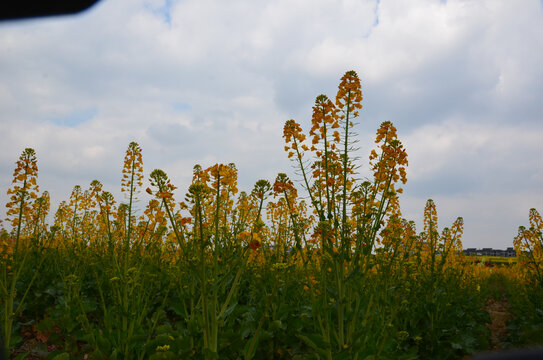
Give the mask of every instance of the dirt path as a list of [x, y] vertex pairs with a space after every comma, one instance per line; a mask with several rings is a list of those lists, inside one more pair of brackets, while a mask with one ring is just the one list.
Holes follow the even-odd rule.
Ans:
[[500, 343], [505, 340], [506, 340], [507, 336], [506, 322], [513, 316], [508, 310], [508, 304], [507, 300], [499, 300], [489, 299], [483, 309], [487, 311], [490, 315], [491, 323], [486, 325], [491, 332], [491, 344], [493, 349], [496, 350], [502, 349]]

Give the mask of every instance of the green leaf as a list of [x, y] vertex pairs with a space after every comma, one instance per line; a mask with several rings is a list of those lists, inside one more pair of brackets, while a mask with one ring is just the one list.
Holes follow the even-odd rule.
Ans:
[[347, 360], [351, 358], [351, 354], [350, 353], [346, 351], [342, 351], [341, 353], [337, 353], [333, 355], [333, 359], [336, 360]]
[[249, 342], [248, 340], [244, 348], [244, 359], [247, 360], [251, 360], [254, 356], [258, 345], [259, 339], [259, 334], [257, 333], [254, 337], [253, 336]]
[[238, 302], [234, 302], [233, 304], [228, 307], [225, 311], [223, 315], [223, 318], [227, 318], [234, 310], [238, 304], [236, 303]]
[[172, 325], [166, 324], [164, 325], [160, 325], [156, 327], [155, 333], [160, 335], [161, 334], [170, 334], [174, 332], [171, 326]]
[[284, 329], [283, 325], [281, 320], [274, 320], [270, 325], [270, 330], [275, 331], [282, 329]]
[[328, 353], [327, 348], [328, 350], [330, 346], [329, 343], [325, 342], [320, 335], [310, 335], [306, 336], [297, 334], [297, 337], [314, 350], [320, 355], [326, 358], [328, 357]]
[[203, 352], [206, 359], [219, 359], [219, 357], [217, 353], [210, 350], [206, 348], [207, 349], [203, 349]]
[[50, 360], [68, 360], [70, 359], [70, 355], [67, 353], [65, 352], [57, 355], [53, 358]]
[[117, 360], [118, 354], [117, 349], [114, 349], [110, 356], [108, 358], [111, 360]]
[[106, 353], [110, 353], [109, 352], [111, 348], [111, 344], [109, 340], [100, 334], [99, 334], [96, 339], [97, 340], [97, 344], [102, 352]]
[[185, 309], [182, 305], [181, 303], [173, 303], [169, 304], [170, 309], [173, 310], [174, 313], [179, 316], [185, 316]]
[[56, 350], [50, 353], [49, 353], [45, 359], [46, 360], [53, 360], [57, 356], [64, 353], [63, 352], [62, 350]]
[[13, 359], [16, 360], [22, 360], [26, 358], [26, 356], [27, 356], [31, 353], [27, 352], [19, 355], [15, 358]]
[[253, 331], [252, 327], [251, 327], [247, 325], [243, 327], [241, 333], [241, 337], [244, 338], [248, 337]]
[[22, 341], [22, 337], [20, 335], [14, 334], [11, 337], [10, 341], [9, 348], [14, 348], [15, 346], [16, 345]]

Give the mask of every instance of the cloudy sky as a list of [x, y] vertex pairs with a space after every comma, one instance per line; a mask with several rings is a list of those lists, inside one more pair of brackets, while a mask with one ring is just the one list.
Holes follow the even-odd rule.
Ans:
[[231, 0], [105, 0], [81, 15], [0, 23], [0, 201], [5, 204], [15, 161], [26, 146], [37, 150], [40, 190], [49, 190], [54, 205], [68, 198], [74, 184], [87, 188], [92, 179], [99, 179], [119, 200], [122, 163], [128, 143], [135, 140], [142, 147], [146, 174], [161, 167], [180, 189], [179, 200], [189, 184], [193, 166], [235, 162], [239, 170], [241, 188], [249, 191], [259, 178], [273, 180], [279, 171], [295, 175], [283, 150], [282, 125], [293, 117], [307, 130], [315, 97], [323, 92], [334, 98], [341, 75], [352, 68], [358, 73], [363, 85], [364, 106], [358, 127], [362, 176], [369, 176], [367, 159], [376, 130], [382, 121], [393, 120], [409, 155], [408, 183], [401, 201], [404, 217], [415, 220], [421, 232], [424, 202], [431, 197], [437, 205], [441, 227], [450, 226], [457, 216], [465, 217], [464, 247], [510, 247], [519, 225], [527, 224], [531, 206], [543, 211], [543, 1], [334, 0]]

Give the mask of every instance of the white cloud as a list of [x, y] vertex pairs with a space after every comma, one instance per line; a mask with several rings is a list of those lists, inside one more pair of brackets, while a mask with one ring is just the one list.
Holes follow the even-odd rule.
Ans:
[[533, 129], [511, 125], [507, 126], [486, 124], [468, 123], [457, 119], [438, 124], [427, 125], [420, 127], [404, 138], [404, 143], [407, 149], [411, 165], [409, 173], [411, 180], [416, 181], [435, 176], [450, 166], [463, 166], [464, 168], [461, 174], [465, 174], [470, 168], [479, 167], [495, 168], [500, 167], [506, 176], [512, 178], [516, 171], [543, 170], [543, 165], [538, 163], [539, 154], [543, 153], [543, 145], [538, 139], [543, 138], [543, 128]]
[[[164, 1], [160, 0], [128, 1], [104, 1], [84, 15], [0, 24], [0, 129], [4, 137], [0, 147], [0, 201], [4, 201], [14, 163], [25, 146], [37, 149], [41, 188], [50, 190], [54, 203], [67, 198], [75, 183], [85, 187], [96, 177], [113, 193], [119, 188], [123, 155], [130, 140], [142, 145], [146, 172], [162, 167], [183, 193], [190, 180], [193, 164], [237, 163], [243, 188], [249, 190], [258, 178], [274, 179], [276, 172], [292, 170], [282, 150], [282, 124], [294, 117], [307, 129], [314, 97], [323, 92], [334, 98], [339, 79], [345, 70], [356, 69], [362, 80], [365, 99], [360, 128], [362, 153], [369, 151], [368, 134], [373, 134], [381, 121], [393, 120], [408, 150], [410, 165], [407, 192], [422, 213], [426, 194], [438, 201], [438, 210], [447, 214], [469, 208], [476, 224], [499, 224], [501, 230], [490, 230], [480, 245], [491, 245], [492, 239], [501, 239], [506, 225], [497, 209], [516, 199], [515, 214], [529, 203], [529, 194], [541, 193], [543, 169], [539, 164], [543, 86], [543, 14], [539, 1], [515, 3], [504, 1], [370, 1], [280, 0], [261, 2], [240, 0], [225, 2], [208, 0]], [[466, 237], [475, 243], [480, 235], [469, 235], [466, 224]]]

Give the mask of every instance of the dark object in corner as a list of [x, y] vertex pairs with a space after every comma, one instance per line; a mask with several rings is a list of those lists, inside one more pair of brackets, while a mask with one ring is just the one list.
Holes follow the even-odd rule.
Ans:
[[528, 348], [526, 349], [517, 349], [501, 351], [493, 352], [487, 352], [478, 354], [470, 358], [470, 360], [539, 360], [543, 359], [543, 348]]
[[0, 20], [9, 20], [29, 18], [43, 16], [48, 16], [70, 14], [75, 14], [87, 9], [99, 1], [100, 0], [4, 0], [0, 2]]

